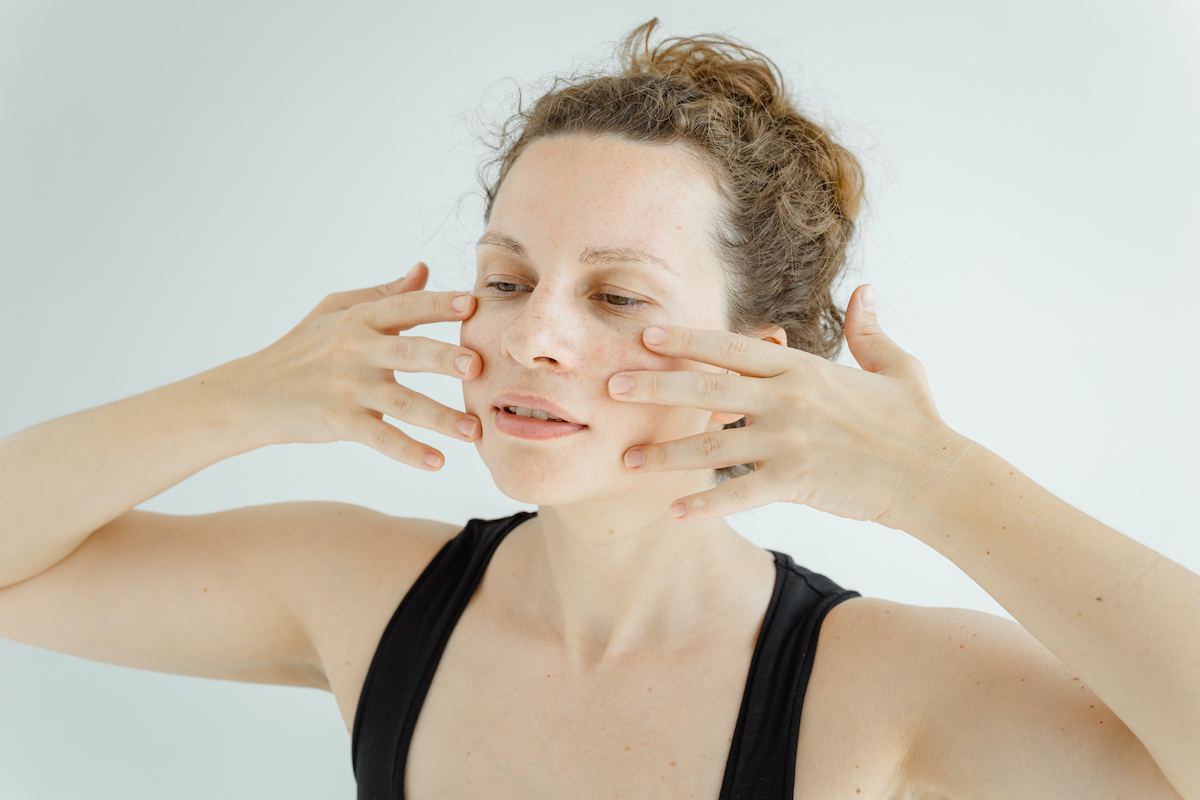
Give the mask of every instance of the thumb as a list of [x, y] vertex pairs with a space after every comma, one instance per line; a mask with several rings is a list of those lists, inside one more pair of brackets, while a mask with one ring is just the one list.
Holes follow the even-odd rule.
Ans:
[[873, 286], [865, 284], [858, 287], [853, 294], [847, 308], [845, 323], [846, 340], [852, 354], [863, 370], [886, 375], [897, 376], [907, 371], [912, 357], [890, 339], [879, 326], [875, 305], [875, 292]]
[[418, 262], [405, 276], [394, 281], [372, 287], [331, 294], [322, 303], [320, 307], [343, 310], [362, 303], [374, 302], [393, 295], [422, 289], [428, 277], [428, 267], [422, 262]]
[[406, 275], [398, 280], [375, 288], [381, 297], [418, 290], [424, 287], [429, 274], [427, 265], [423, 262], [417, 262]]

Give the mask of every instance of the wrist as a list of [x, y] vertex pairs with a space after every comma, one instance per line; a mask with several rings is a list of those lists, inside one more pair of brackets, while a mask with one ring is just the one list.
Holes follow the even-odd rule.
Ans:
[[940, 423], [913, 454], [911, 464], [906, 471], [912, 478], [897, 494], [891, 506], [875, 520], [886, 527], [897, 529], [916, 535], [918, 531], [936, 527], [962, 510], [964, 488], [969, 482], [969, 473], [975, 469], [977, 460], [992, 451]]
[[255, 402], [255, 395], [243, 377], [246, 371], [241, 358], [163, 387], [171, 394], [171, 402], [176, 403], [192, 425], [199, 428], [221, 459], [272, 444], [283, 443], [279, 437], [273, 436]]

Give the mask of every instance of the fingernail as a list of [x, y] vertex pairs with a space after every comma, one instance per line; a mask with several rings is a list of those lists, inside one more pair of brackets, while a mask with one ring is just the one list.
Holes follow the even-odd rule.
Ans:
[[629, 392], [633, 385], [633, 379], [627, 376], [616, 376], [609, 381], [610, 391], [614, 394], [623, 394]]
[[876, 313], [875, 296], [875, 291], [872, 285], [867, 285], [863, 291], [861, 297], [861, 303], [865, 310], [873, 314]]
[[670, 511], [672, 516], [678, 519], [683, 518], [687, 513], [687, 506], [683, 503], [678, 503], [671, 506]]
[[462, 312], [466, 310], [469, 304], [471, 295], [460, 295], [452, 300], [451, 304], [455, 311]]
[[469, 438], [473, 436], [476, 428], [476, 423], [474, 419], [464, 418], [458, 422], [456, 427], [462, 434], [464, 436]]
[[455, 364], [457, 369], [464, 375], [468, 374], [473, 360], [471, 356], [463, 354], [455, 358]]
[[419, 265], [419, 261], [418, 264], [413, 266], [406, 274], [402, 280], [406, 280], [412, 277], [416, 271]]
[[440, 458], [437, 454], [431, 453], [427, 453], [424, 457], [424, 462], [432, 468], [436, 468], [440, 463]]
[[667, 336], [667, 333], [665, 329], [658, 327], [650, 327], [644, 331], [644, 341], [649, 344], [658, 345], [664, 343]]
[[642, 450], [629, 450], [624, 457], [624, 462], [627, 467], [633, 468], [640, 467], [644, 462], [644, 455]]

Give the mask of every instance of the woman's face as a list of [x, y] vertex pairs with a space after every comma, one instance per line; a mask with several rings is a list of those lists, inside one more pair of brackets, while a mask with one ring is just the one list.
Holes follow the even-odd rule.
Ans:
[[[534, 141], [511, 168], [496, 198], [490, 222], [477, 250], [476, 311], [461, 327], [461, 344], [481, 354], [484, 368], [477, 379], [463, 383], [465, 409], [483, 420], [482, 438], [475, 443], [501, 491], [523, 502], [550, 505], [624, 495], [681, 474], [633, 474], [624, 467], [623, 454], [632, 445], [677, 439], [714, 429], [737, 417], [683, 407], [620, 402], [611, 398], [607, 382], [617, 372], [635, 370], [719, 369], [688, 360], [662, 357], [645, 348], [641, 336], [646, 326], [666, 324], [723, 330], [726, 308], [721, 268], [707, 244], [719, 196], [692, 158], [674, 147], [632, 143], [612, 137], [563, 136]], [[521, 418], [502, 407], [540, 405], [573, 425]]]

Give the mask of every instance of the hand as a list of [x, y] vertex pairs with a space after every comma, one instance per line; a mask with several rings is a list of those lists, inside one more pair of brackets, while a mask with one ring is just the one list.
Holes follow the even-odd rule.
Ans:
[[[636, 472], [710, 469], [754, 462], [755, 472], [673, 502], [670, 513], [677, 518], [704, 519], [728, 515], [777, 501], [803, 504], [841, 517], [877, 521], [894, 528], [904, 504], [926, 488], [970, 447], [969, 441], [947, 427], [937, 412], [923, 365], [882, 333], [874, 311], [873, 288], [864, 284], [850, 297], [845, 324], [847, 345], [862, 369], [844, 366], [799, 350], [734, 333], [663, 326], [665, 341], [652, 344], [649, 327], [642, 337], [649, 350], [667, 356], [685, 358], [731, 370], [737, 375], [698, 370], [627, 372], [610, 378], [610, 395], [616, 400], [694, 407], [724, 414], [729, 421], [745, 414], [745, 427], [713, 431], [670, 442], [640, 445], [626, 451], [625, 460]], [[633, 386], [625, 393], [612, 394], [616, 378], [631, 377]], [[862, 302], [870, 292], [870, 308]]]
[[447, 407], [398, 383], [393, 372], [434, 372], [462, 379], [477, 377], [483, 367], [481, 357], [472, 350], [423, 337], [396, 335], [423, 323], [464, 320], [472, 315], [476, 300], [467, 292], [421, 292], [428, 275], [428, 268], [421, 262], [403, 279], [376, 287], [328, 295], [292, 330], [266, 349], [228, 365], [271, 443], [358, 441], [402, 463], [434, 471], [444, 463], [444, 455], [381, 420], [384, 415], [465, 441], [477, 439], [482, 427], [478, 418]]

